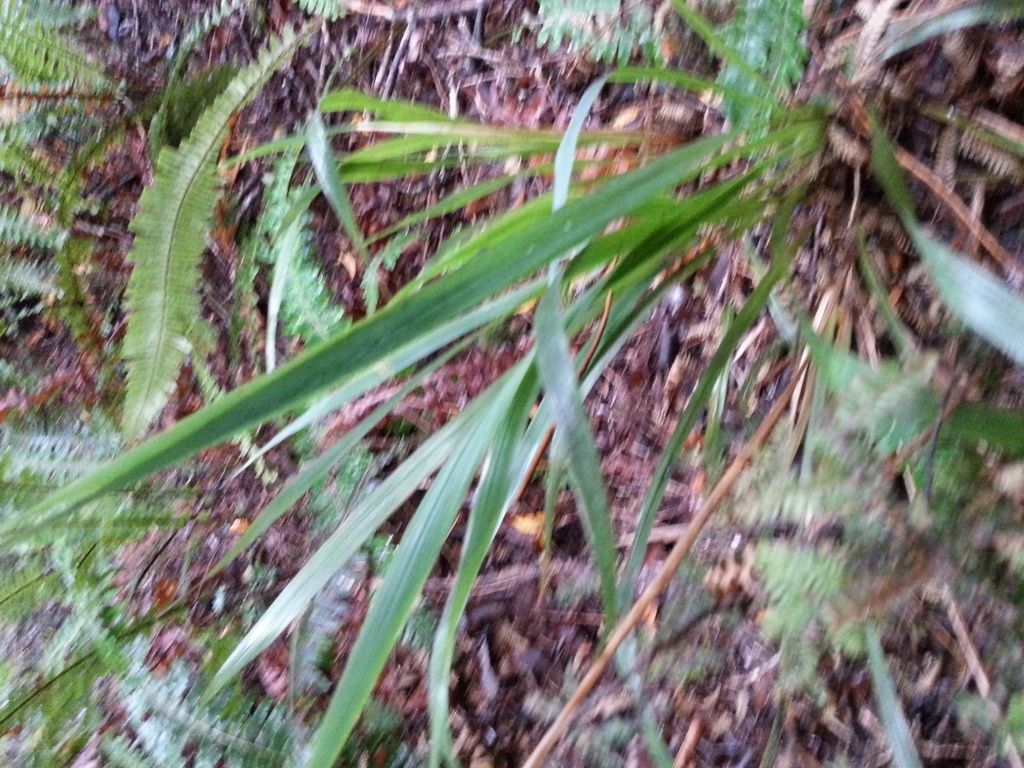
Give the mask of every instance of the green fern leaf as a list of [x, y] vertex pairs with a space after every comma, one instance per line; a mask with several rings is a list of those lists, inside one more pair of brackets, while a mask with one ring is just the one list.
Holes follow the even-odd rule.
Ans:
[[[17, 296], [60, 296], [61, 292], [55, 285], [53, 270], [49, 265], [40, 262], [16, 260], [10, 258], [4, 253], [4, 260], [0, 262], [0, 291], [5, 291]], [[0, 254], [4, 250], [0, 248]]]
[[6, 578], [0, 588], [0, 614], [3, 623], [9, 626], [13, 625], [38, 608], [46, 598], [50, 597], [48, 581], [56, 574], [49, 569], [45, 558], [36, 552], [20, 558], [12, 556], [3, 558], [0, 563]]
[[306, 36], [288, 32], [268, 47], [254, 63], [242, 70], [198, 120], [188, 139], [177, 149], [165, 148], [158, 158], [154, 184], [143, 193], [132, 229], [137, 236], [130, 258], [135, 264], [126, 294], [129, 316], [123, 351], [129, 364], [123, 427], [128, 436], [138, 436], [151, 424], [166, 402], [189, 348], [189, 327], [198, 315], [197, 284], [199, 259], [204, 248], [218, 194], [217, 154], [231, 114], [247, 104], [274, 70], [278, 69]]
[[298, 4], [309, 14], [321, 17], [326, 20], [331, 21], [343, 16], [346, 8], [340, 0], [298, 0]]
[[[93, 687], [96, 681], [113, 670], [96, 654], [86, 654], [69, 661], [58, 673], [46, 679], [30, 682], [12, 692], [10, 699], [0, 711], [0, 732], [17, 732], [23, 737], [12, 745], [2, 744], [5, 757], [13, 758], [13, 765], [69, 765], [74, 752], [69, 741], [78, 740], [99, 726], [100, 712], [93, 699]], [[29, 717], [21, 718], [26, 712], [30, 713]]]
[[66, 233], [56, 227], [45, 227], [10, 207], [0, 208], [0, 245], [7, 246], [27, 245], [37, 249], [56, 250], [61, 247], [66, 237]]
[[51, 20], [50, 4], [20, 0], [4, 0], [0, 5], [0, 73], [20, 83], [40, 82], [73, 84], [79, 87], [102, 87], [106, 82], [102, 70], [73, 49], [53, 27], [61, 22]]
[[8, 427], [0, 437], [0, 455], [4, 460], [0, 467], [0, 480], [10, 480], [26, 473], [34, 474], [41, 486], [56, 487], [70, 480], [93, 471], [120, 451], [122, 446], [117, 433], [104, 429], [86, 429], [76, 425], [70, 426], [59, 424], [52, 427], [23, 429]]
[[137, 643], [132, 653], [132, 668], [121, 685], [121, 704], [135, 737], [132, 745], [121, 738], [108, 755], [123, 759], [117, 764], [128, 765], [140, 764], [166, 766], [181, 765], [187, 754], [195, 768], [278, 768], [293, 764], [294, 749], [301, 734], [300, 726], [286, 715], [283, 709], [268, 703], [254, 705], [242, 695], [224, 692], [208, 704], [199, 704], [200, 688], [194, 685], [195, 677], [181, 660], [174, 662], [165, 675], [158, 677], [151, 674], [143, 662], [145, 644]]
[[580, 51], [598, 61], [626, 63], [638, 47], [644, 52], [646, 58], [653, 59], [658, 57], [658, 40], [661, 31], [651, 10], [645, 3], [634, 0], [573, 0], [567, 3], [560, 0], [539, 0], [538, 15], [541, 26], [537, 41], [553, 50], [566, 43], [574, 51]]
[[[723, 37], [753, 70], [764, 75], [777, 91], [787, 91], [797, 84], [802, 76], [808, 53], [804, 40], [805, 23], [802, 0], [742, 0], [737, 3], [735, 18], [723, 29]], [[733, 124], [749, 131], [752, 136], [762, 135], [767, 129], [768, 114], [748, 103], [727, 99], [723, 107]], [[758, 95], [761, 86], [736, 66], [728, 65], [721, 72], [717, 81], [743, 94]]]
[[40, 159], [36, 158], [28, 148], [29, 143], [39, 135], [39, 131], [26, 127], [22, 121], [0, 124], [0, 171], [4, 171], [18, 182], [23, 178], [36, 185], [43, 186], [53, 181], [53, 169]]

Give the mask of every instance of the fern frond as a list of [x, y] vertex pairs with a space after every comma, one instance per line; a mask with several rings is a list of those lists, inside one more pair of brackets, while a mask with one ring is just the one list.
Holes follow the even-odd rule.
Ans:
[[[0, 170], [7, 173], [16, 179], [24, 175], [34, 176], [33, 180], [37, 183], [43, 183], [48, 179], [41, 167], [43, 164], [33, 159], [31, 154], [25, 147], [29, 140], [24, 137], [25, 132], [21, 130], [17, 123], [11, 124], [0, 123]], [[48, 180], [53, 180], [51, 174]]]
[[314, 256], [309, 229], [310, 216], [307, 211], [295, 216], [293, 208], [304, 196], [307, 188], [292, 188], [291, 181], [298, 156], [298, 152], [288, 152], [277, 160], [268, 178], [264, 196], [265, 206], [256, 226], [243, 245], [244, 260], [259, 261], [273, 266], [274, 273], [269, 304], [266, 348], [268, 370], [273, 368], [278, 316], [282, 319], [283, 332], [306, 343], [319, 341], [338, 331], [346, 321], [344, 310], [333, 299]]
[[339, 331], [346, 321], [344, 309], [336, 303], [327, 287], [322, 270], [315, 262], [311, 245], [312, 238], [308, 229], [308, 217], [301, 217], [295, 224], [296, 255], [291, 264], [291, 273], [286, 284], [282, 304], [282, 314], [285, 332], [308, 343], [320, 341]]
[[330, 689], [330, 680], [325, 671], [329, 671], [334, 659], [328, 657], [337, 634], [344, 622], [350, 618], [354, 604], [353, 599], [366, 574], [358, 571], [366, 564], [364, 559], [345, 567], [314, 599], [304, 621], [299, 625], [293, 638], [292, 657], [292, 687], [300, 695], [310, 693], [323, 695]]
[[625, 64], [637, 48], [641, 48], [650, 59], [658, 56], [658, 29], [651, 8], [637, 0], [574, 0], [567, 2], [560, 0], [540, 0], [538, 14], [541, 26], [537, 41], [552, 50], [567, 42], [572, 51], [580, 51], [596, 60]]
[[43, 764], [68, 765], [74, 749], [67, 749], [69, 741], [89, 733], [98, 727], [100, 714], [92, 699], [95, 681], [114, 670], [102, 654], [86, 652], [67, 660], [59, 671], [48, 677], [22, 673], [14, 687], [7, 680], [0, 692], [7, 694], [0, 712], [0, 733], [8, 733], [17, 726], [24, 738], [20, 740], [24, 750], [21, 757], [30, 758]]
[[69, 45], [68, 41], [55, 30], [54, 21], [48, 20], [51, 4], [19, 0], [4, 0], [0, 5], [0, 73], [17, 82], [73, 83], [80, 87], [101, 88], [107, 83], [101, 68], [93, 64]]
[[56, 250], [60, 248], [66, 238], [66, 232], [54, 226], [44, 226], [31, 218], [10, 207], [5, 206], [0, 209], [0, 246], [15, 247], [21, 245], [27, 245], [34, 248], [49, 250]]
[[[808, 53], [804, 40], [805, 23], [802, 0], [740, 0], [737, 4], [735, 17], [723, 30], [723, 39], [736, 50], [749, 67], [762, 74], [779, 91], [789, 91], [801, 78]], [[728, 99], [724, 105], [726, 113], [735, 126], [748, 130], [753, 137], [767, 130], [768, 116], [752, 104]], [[761, 86], [736, 66], [728, 65], [721, 72], [718, 79], [721, 84], [744, 94], [757, 95]]]
[[[285, 224], [286, 215], [305, 190], [285, 190], [283, 194], [271, 194], [254, 236], [256, 257], [273, 265], [275, 271], [272, 292], [279, 292], [279, 303], [284, 333], [308, 343], [319, 341], [338, 331], [345, 321], [345, 312], [334, 300], [326, 286], [324, 275], [315, 260], [309, 228], [310, 216], [306, 212]], [[268, 326], [268, 365], [269, 367], [275, 328]], [[286, 184], [291, 171], [287, 164], [276, 171]], [[272, 188], [280, 183], [275, 179]]]
[[208, 705], [199, 704], [200, 693], [187, 669], [179, 660], [161, 678], [150, 674], [140, 660], [142, 654], [137, 646], [131, 672], [122, 690], [122, 701], [128, 722], [136, 736], [135, 743], [129, 747], [132, 756], [146, 758], [144, 764], [179, 765], [188, 754], [196, 768], [279, 768], [292, 763], [293, 746], [299, 735], [299, 726], [270, 704], [264, 703], [254, 706], [236, 696], [221, 695]]
[[135, 264], [126, 295], [129, 317], [123, 351], [129, 365], [123, 427], [129, 436], [139, 436], [164, 407], [189, 348], [188, 330], [198, 313], [197, 287], [199, 258], [204, 250], [218, 193], [217, 154], [230, 116], [249, 102], [268, 77], [282, 65], [306, 36], [289, 32], [271, 44], [255, 62], [240, 72], [200, 118], [188, 139], [178, 149], [164, 148], [157, 161], [154, 184], [144, 191], [132, 229], [137, 235], [130, 257]]
[[15, 260], [6, 255], [0, 263], [0, 291], [6, 291], [21, 296], [59, 296], [60, 292], [54, 282], [55, 272], [50, 265], [40, 262]]
[[309, 14], [321, 17], [326, 20], [333, 21], [345, 15], [346, 7], [342, 0], [297, 0], [300, 7]]
[[114, 431], [98, 429], [87, 430], [77, 425], [70, 428], [54, 427], [39, 429], [25, 429], [7, 428], [0, 436], [0, 456], [4, 457], [0, 479], [8, 481], [28, 473], [37, 476], [41, 484], [56, 486], [94, 470], [121, 450], [122, 446], [120, 439]]
[[50, 585], [48, 581], [54, 577], [55, 573], [48, 565], [46, 558], [37, 552], [24, 557], [7, 556], [0, 565], [6, 577], [0, 587], [0, 624], [11, 625], [20, 621], [38, 607], [49, 595]]

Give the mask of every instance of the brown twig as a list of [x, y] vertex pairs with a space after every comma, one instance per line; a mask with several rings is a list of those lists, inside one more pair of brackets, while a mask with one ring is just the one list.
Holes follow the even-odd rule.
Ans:
[[[991, 689], [990, 679], [982, 664], [969, 632], [949, 587], [945, 585], [941, 592], [942, 598], [946, 605], [946, 609], [970, 675], [974, 680], [981, 698], [988, 700]], [[1007, 737], [1005, 744], [1006, 755], [1008, 760], [1013, 768], [1024, 768], [1024, 763], [1011, 738]]]
[[746, 443], [713, 490], [700, 510], [683, 532], [655, 577], [613, 631], [606, 645], [560, 713], [523, 764], [523, 768], [540, 768], [564, 733], [584, 700], [595, 686], [621, 644], [669, 584], [683, 559], [692, 547], [703, 527], [728, 494], [754, 452], [762, 446], [785, 411], [799, 377], [799, 369], [750, 440]]
[[703, 724], [701, 719], [698, 715], [690, 724], [684, 739], [675, 757], [673, 764], [673, 768], [685, 768], [692, 763], [690, 762], [703, 730]]
[[415, 15], [416, 20], [420, 21], [473, 12], [488, 5], [492, 0], [453, 0], [425, 5], [408, 4], [401, 8], [396, 8], [391, 4], [369, 0], [348, 0], [344, 4], [348, 11], [392, 21], [409, 19], [410, 11]]
[[940, 199], [966, 229], [971, 236], [980, 243], [1008, 274], [1019, 276], [1021, 270], [1015, 260], [979, 220], [973, 215], [971, 211], [947, 186], [938, 175], [905, 150], [896, 146], [896, 159], [903, 168], [928, 187], [933, 194]]

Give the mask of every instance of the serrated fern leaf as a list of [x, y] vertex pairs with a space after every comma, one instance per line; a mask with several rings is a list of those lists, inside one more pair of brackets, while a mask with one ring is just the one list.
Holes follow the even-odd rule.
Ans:
[[143, 193], [132, 229], [137, 235], [130, 257], [135, 264], [126, 295], [129, 317], [124, 344], [128, 373], [123, 429], [129, 436], [138, 436], [150, 425], [166, 403], [189, 348], [188, 330], [198, 313], [197, 287], [199, 259], [205, 246], [218, 194], [217, 153], [231, 115], [250, 101], [265, 81], [291, 54], [304, 37], [288, 32], [269, 46], [255, 62], [241, 71], [199, 119], [188, 139], [178, 149], [165, 148], [158, 158], [154, 184]]
[[[196, 768], [281, 768], [292, 763], [291, 756], [299, 728], [280, 711], [267, 703], [255, 706], [237, 697], [222, 695], [207, 705], [199, 704], [200, 693], [193, 684], [193, 678], [179, 659], [166, 674], [159, 677], [152, 675], [138, 659], [142, 656], [137, 647], [132, 671], [122, 688], [121, 702], [132, 730], [136, 735], [135, 744], [129, 745], [122, 740], [118, 747], [127, 747], [131, 756], [146, 765], [169, 766], [181, 765], [187, 755]], [[114, 747], [124, 759], [128, 757], [124, 750]]]
[[0, 0], [0, 74], [18, 82], [74, 83], [79, 87], [100, 87], [106, 83], [102, 70], [73, 49], [54, 28], [54, 21], [49, 19], [49, 4], [19, 0]]
[[[55, 271], [48, 265], [40, 262], [13, 260], [4, 253], [4, 260], [0, 262], [0, 291], [4, 291], [21, 296], [59, 296], [61, 293], [54, 283]], [[0, 248], [0, 255], [4, 250]]]
[[52, 173], [47, 177], [43, 164], [33, 158], [31, 154], [24, 146], [32, 137], [26, 137], [18, 123], [11, 124], [0, 124], [0, 170], [5, 172], [16, 178], [20, 176], [28, 176], [35, 182], [40, 184], [52, 180]]
[[573, 51], [580, 51], [596, 60], [625, 64], [638, 47], [653, 59], [657, 54], [658, 29], [652, 11], [644, 2], [633, 0], [539, 0], [538, 15], [541, 25], [537, 41], [553, 50], [566, 42]]
[[4, 206], [0, 211], [0, 245], [9, 248], [21, 245], [27, 245], [34, 248], [49, 250], [56, 250], [60, 248], [66, 238], [66, 233], [59, 228], [52, 226], [45, 226], [15, 210]]
[[[777, 91], [789, 91], [801, 78], [808, 53], [804, 40], [805, 22], [802, 0], [740, 0], [737, 4], [735, 18], [723, 29], [723, 37], [752, 69], [764, 75]], [[752, 137], [763, 134], [768, 128], [768, 115], [751, 103], [725, 99], [724, 109], [733, 124], [750, 132]], [[717, 78], [722, 85], [753, 96], [761, 95], [761, 85], [737, 67], [728, 64]]]
[[360, 571], [365, 569], [365, 560], [360, 560], [342, 570], [315, 598], [304, 621], [298, 626], [292, 640], [291, 672], [293, 689], [300, 695], [308, 693], [323, 695], [330, 690], [329, 671], [333, 662], [330, 653], [335, 638], [343, 623], [350, 618], [354, 607], [354, 598], [366, 574]]
[[144, 432], [165, 404], [189, 348], [187, 340], [188, 328], [198, 313], [197, 287], [199, 258], [205, 246], [217, 197], [218, 183], [214, 148], [222, 134], [222, 126], [213, 126], [212, 135], [199, 135], [204, 141], [189, 141], [178, 150], [164, 149], [157, 162], [154, 185], [145, 190], [140, 200], [140, 209], [131, 227], [137, 236], [130, 258], [135, 263], [126, 294], [129, 317], [124, 344], [124, 354], [128, 361], [127, 393], [122, 427], [129, 436], [137, 436]]
[[26, 681], [24, 686], [11, 692], [10, 698], [0, 710], [0, 732], [8, 733], [13, 730], [24, 737], [12, 746], [16, 765], [25, 763], [17, 758], [39, 761], [31, 764], [68, 765], [73, 751], [66, 747], [69, 738], [90, 731], [98, 726], [99, 712], [92, 699], [93, 686], [97, 680], [112, 670], [100, 655], [88, 654], [72, 660], [58, 673], [51, 677], [34, 681]]
[[[278, 264], [287, 263], [287, 272], [283, 277], [281, 313], [285, 333], [309, 343], [323, 340], [339, 329], [345, 318], [343, 309], [334, 302], [326, 286], [322, 271], [314, 261], [310, 234], [308, 229], [309, 217], [305, 215], [297, 218], [275, 242], [273, 249]], [[284, 262], [282, 257], [290, 251], [291, 258]]]
[[48, 566], [45, 558], [37, 552], [24, 557], [6, 557], [0, 562], [5, 578], [0, 588], [0, 616], [3, 624], [12, 624], [19, 621], [39, 606], [51, 588], [48, 582], [55, 574]]
[[330, 21], [339, 18], [345, 14], [345, 7], [341, 0], [298, 0], [298, 3], [303, 10], [312, 15], [318, 16]]
[[0, 436], [0, 455], [4, 460], [0, 468], [0, 479], [7, 481], [29, 472], [38, 478], [39, 482], [49, 486], [56, 486], [94, 470], [121, 450], [121, 442], [115, 432], [100, 430], [86, 430], [76, 425], [70, 428], [55, 427], [38, 429], [6, 428]]
[[309, 342], [322, 341], [338, 331], [345, 321], [344, 310], [334, 302], [326, 286], [323, 274], [319, 267], [308, 256], [292, 264], [293, 271], [285, 290], [283, 306], [283, 316], [286, 332]]
[[290, 183], [298, 153], [288, 153], [275, 164], [265, 192], [265, 208], [244, 250], [248, 258], [273, 265], [274, 273], [268, 307], [267, 360], [269, 371], [275, 364], [275, 342], [278, 317], [282, 322], [282, 332], [306, 343], [320, 341], [335, 333], [346, 320], [343, 308], [335, 303], [326, 285], [324, 276], [315, 259], [308, 227], [310, 218], [306, 211], [294, 216], [293, 208], [305, 193], [305, 188], [291, 188]]

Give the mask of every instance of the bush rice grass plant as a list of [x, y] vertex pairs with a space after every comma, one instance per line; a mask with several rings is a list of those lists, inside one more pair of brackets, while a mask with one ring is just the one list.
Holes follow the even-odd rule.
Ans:
[[[535, 347], [456, 417], [426, 440], [381, 483], [366, 493], [248, 632], [214, 676], [205, 698], [210, 699], [299, 617], [390, 515], [425, 483], [430, 482], [371, 604], [331, 700], [310, 741], [304, 765], [331, 767], [343, 748], [439, 554], [454, 519], [467, 506], [467, 527], [455, 580], [436, 632], [430, 670], [431, 765], [454, 760], [447, 724], [448, 674], [458, 620], [499, 525], [531, 472], [550, 426], [580, 509], [597, 569], [608, 628], [633, 596], [633, 585], [671, 469], [744, 334], [756, 323], [776, 287], [785, 282], [801, 238], [788, 230], [792, 214], [814, 182], [832, 107], [787, 105], [772, 89], [747, 92], [671, 70], [620, 70], [614, 80], [654, 79], [743, 99], [767, 116], [765, 132], [752, 137], [742, 129], [689, 142], [616, 177], [568, 187], [577, 143], [629, 141], [618, 134], [583, 134], [576, 119], [563, 137], [473, 125], [415, 105], [385, 102], [342, 89], [324, 96], [321, 112], [360, 110], [378, 115], [347, 129], [398, 135], [339, 158], [329, 146], [330, 130], [313, 114], [304, 134], [268, 145], [250, 156], [305, 146], [322, 190], [355, 241], [361, 241], [343, 184], [424, 172], [450, 161], [434, 152], [455, 145], [473, 163], [559, 148], [553, 168], [556, 191], [455, 239], [422, 274], [381, 309], [141, 444], [105, 466], [0, 523], [0, 543], [6, 548], [45, 538], [92, 500], [135, 483], [269, 418], [308, 408], [285, 433], [391, 379], [427, 364], [433, 354], [490, 323], [507, 319], [530, 300], [538, 300]], [[618, 575], [606, 493], [582, 402], [601, 373], [671, 284], [686, 279], [713, 254], [694, 247], [709, 229], [733, 238], [762, 223], [771, 227], [772, 264], [731, 322], [669, 440], [639, 514], [635, 543]], [[951, 306], [967, 325], [1020, 363], [1024, 306], [1021, 297], [926, 234], [918, 224], [887, 140], [877, 128], [872, 168]], [[356, 444], [354, 438], [303, 469], [218, 566], [222, 567]], [[743, 54], [677, 2], [680, 11], [728, 63], [766, 78]], [[835, 374], [853, 365], [805, 331], [816, 365]], [[605, 322], [591, 340], [595, 353], [572, 357], [568, 342], [604, 313]], [[910, 434], [932, 424], [942, 406], [929, 388]], [[969, 409], [959, 428], [1005, 446], [1020, 437], [998, 440]], [[436, 205], [429, 216], [495, 187], [489, 182]], [[868, 628], [872, 673], [886, 691], [878, 644]], [[654, 280], [682, 253], [696, 256], [670, 279]], [[905, 748], [891, 698], [885, 699], [886, 725]], [[385, 415], [393, 400], [370, 415], [352, 433], [364, 434]], [[312, 197], [296, 197], [296, 217]], [[585, 288], [568, 290], [584, 277]], [[171, 172], [164, 163], [157, 180]], [[195, 241], [203, 232], [182, 233]]]
[[[12, 521], [0, 534], [10, 542], [70, 515], [87, 498], [141, 478], [241, 429], [299, 405], [318, 393], [343, 386], [351, 399], [482, 324], [513, 314], [528, 298], [540, 296], [549, 339], [576, 334], [600, 312], [609, 291], [614, 296], [593, 363], [582, 374], [587, 389], [669, 283], [650, 289], [650, 281], [699, 230], [763, 208], [794, 178], [757, 172], [784, 162], [796, 169], [809, 167], [823, 136], [823, 114], [797, 112], [792, 121], [760, 141], [736, 145], [730, 134], [700, 140], [604, 183], [549, 215], [539, 215], [497, 241], [486, 228], [446, 254], [444, 269], [432, 282], [406, 289], [375, 314], [247, 386], [230, 393], [174, 429], [139, 446], [103, 472], [38, 506], [44, 515]], [[425, 479], [438, 472], [404, 536], [392, 567], [378, 590], [334, 696], [310, 744], [309, 765], [329, 765], [346, 740], [427, 575], [472, 480], [480, 472], [455, 592], [441, 621], [438, 650], [444, 651], [456, 625], [468, 590], [505, 511], [513, 501], [547, 429], [551, 403], [561, 404], [554, 421], [563, 428], [589, 428], [563, 409], [576, 398], [575, 363], [560, 363], [568, 349], [563, 339], [560, 348], [539, 348], [540, 368], [531, 353], [419, 449], [363, 499], [255, 625], [215, 677], [210, 693], [221, 687], [296, 618], [368, 537]], [[589, 506], [592, 545], [602, 563], [605, 609], [614, 616], [616, 593], [611, 565], [613, 549], [602, 482], [592, 459], [570, 453], [570, 479]], [[676, 186], [740, 158], [753, 158], [754, 170], [681, 200], [670, 194]], [[618, 256], [617, 263], [563, 311], [560, 272], [549, 289], [548, 278], [530, 276], [564, 258], [565, 281], [605, 268]], [[604, 227], [626, 215], [635, 246]], [[734, 339], [758, 314], [755, 307], [736, 318]], [[528, 419], [543, 380], [548, 390], [537, 418]], [[457, 140], [459, 128], [438, 124], [443, 141]], [[444, 723], [448, 715], [433, 707], [432, 721]], [[431, 700], [443, 701], [441, 685], [434, 685]], [[426, 134], [431, 147], [440, 137]]]

